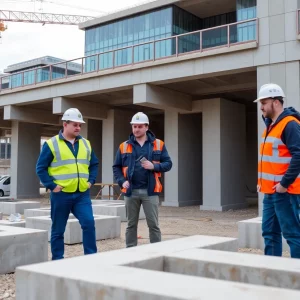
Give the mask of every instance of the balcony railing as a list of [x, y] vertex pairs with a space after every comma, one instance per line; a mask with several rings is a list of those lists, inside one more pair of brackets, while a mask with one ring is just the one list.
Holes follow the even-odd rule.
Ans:
[[159, 60], [172, 57], [177, 57], [189, 54], [209, 51], [213, 49], [229, 47], [240, 44], [252, 42], [258, 42], [258, 18], [244, 21], [178, 35], [133, 45], [87, 56], [77, 59], [57, 63], [16, 73], [0, 78], [0, 92], [3, 91], [53, 81], [59, 79], [68, 78], [94, 72], [100, 72], [104, 70], [113, 69], [130, 65], [135, 65], [139, 63]]

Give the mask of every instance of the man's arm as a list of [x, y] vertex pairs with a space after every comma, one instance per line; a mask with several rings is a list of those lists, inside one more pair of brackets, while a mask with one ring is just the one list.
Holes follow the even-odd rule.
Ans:
[[42, 183], [46, 188], [51, 190], [52, 191], [56, 188], [56, 184], [53, 182], [53, 178], [49, 175], [48, 170], [48, 168], [53, 160], [53, 155], [47, 143], [45, 142], [37, 162], [36, 168], [36, 172]]
[[120, 150], [119, 148], [116, 154], [114, 163], [112, 169], [113, 167], [113, 173], [116, 180], [120, 187], [122, 187], [123, 184], [126, 180], [123, 175], [122, 168], [122, 156]]
[[92, 150], [91, 154], [91, 158], [89, 168], [89, 177], [88, 182], [89, 182], [93, 185], [96, 181], [96, 180], [98, 173], [99, 160], [98, 159], [94, 152], [94, 150]]
[[288, 188], [296, 179], [300, 173], [300, 126], [297, 122], [293, 121], [290, 121], [286, 126], [283, 132], [281, 137], [283, 142], [287, 147], [292, 156], [289, 167], [286, 173], [283, 177], [280, 183], [284, 188]]
[[164, 145], [162, 149], [160, 161], [160, 163], [154, 163], [154, 171], [157, 172], [167, 172], [171, 170], [172, 166], [172, 162], [165, 145]]

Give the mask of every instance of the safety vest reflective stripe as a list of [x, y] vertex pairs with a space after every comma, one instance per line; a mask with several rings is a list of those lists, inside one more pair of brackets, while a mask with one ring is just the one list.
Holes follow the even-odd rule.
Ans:
[[77, 179], [79, 175], [80, 178], [84, 178], [88, 179], [89, 178], [89, 174], [79, 173], [75, 173], [73, 174], [57, 175], [52, 175], [52, 177], [56, 180], [60, 180]]
[[[263, 179], [273, 181], [277, 181], [277, 182], [281, 181], [284, 175], [276, 175], [265, 173], [260, 173], [260, 177]], [[300, 175], [298, 175], [297, 178], [300, 178]]]
[[158, 139], [156, 139], [154, 143], [154, 146], [153, 151], [162, 151], [164, 144], [164, 142]]
[[128, 142], [125, 142], [121, 144], [120, 147], [121, 154], [130, 153], [132, 153], [132, 145], [127, 143]]

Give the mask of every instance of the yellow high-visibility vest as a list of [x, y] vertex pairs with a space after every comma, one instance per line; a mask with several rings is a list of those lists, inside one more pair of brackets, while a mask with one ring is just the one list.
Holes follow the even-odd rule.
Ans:
[[89, 168], [91, 156], [91, 146], [89, 141], [83, 138], [78, 140], [79, 146], [78, 153], [76, 159], [64, 140], [60, 139], [58, 135], [46, 141], [54, 157], [52, 162], [48, 169], [48, 174], [54, 178], [54, 183], [63, 187], [63, 192], [71, 193], [76, 191], [78, 188], [80, 192], [86, 191], [89, 187], [88, 183], [89, 173]]

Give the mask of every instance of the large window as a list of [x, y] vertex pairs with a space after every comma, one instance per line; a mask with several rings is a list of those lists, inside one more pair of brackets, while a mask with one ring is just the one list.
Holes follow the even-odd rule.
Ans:
[[[168, 7], [163, 9], [135, 16], [130, 18], [107, 24], [92, 28], [86, 30], [85, 41], [85, 55], [87, 56], [99, 53], [105, 53], [99, 56], [99, 62], [97, 54], [86, 59], [85, 66], [85, 71], [93, 71], [99, 68], [102, 69], [113, 67], [113, 58], [116, 66], [129, 64], [153, 59], [154, 55], [154, 44], [149, 42], [155, 40], [166, 38], [172, 36], [172, 7]], [[171, 41], [159, 41], [155, 45], [155, 58], [171, 55], [172, 53]], [[134, 45], [144, 43], [142, 46], [134, 47], [134, 49], [125, 47]], [[114, 54], [110, 51], [119, 48], [126, 48], [118, 51]]]
[[[256, 4], [257, 6], [256, 0], [237, 0], [237, 21], [242, 21], [251, 19], [256, 18]], [[237, 42], [241, 42], [251, 40], [255, 40], [256, 38], [256, 22], [248, 22], [243, 24], [239, 24], [237, 27]]]

